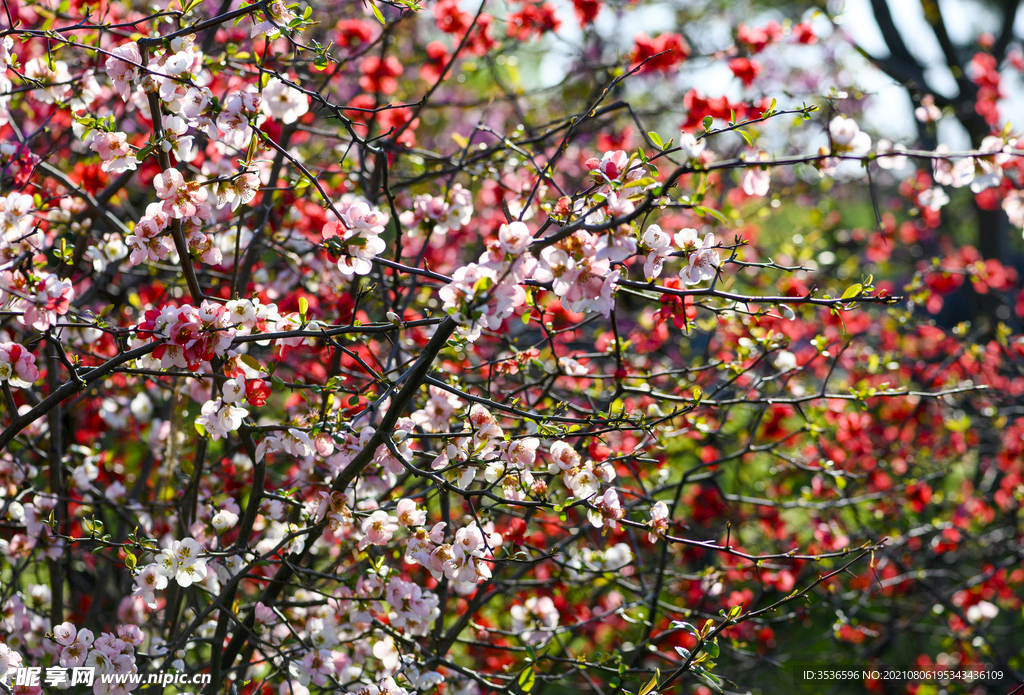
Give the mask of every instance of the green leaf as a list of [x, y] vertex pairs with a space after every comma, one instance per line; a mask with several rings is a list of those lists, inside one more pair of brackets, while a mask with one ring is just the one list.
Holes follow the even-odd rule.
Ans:
[[638, 695], [646, 695], [654, 689], [657, 685], [660, 673], [660, 670], [656, 669], [656, 673], [648, 683], [644, 686], [641, 689], [638, 693]]
[[691, 624], [687, 622], [678, 621], [672, 623], [672, 627], [682, 629], [692, 633], [692, 634], [699, 637], [699, 632], [697, 628]]
[[746, 131], [742, 129], [735, 130], [743, 137], [746, 142], [750, 147], [754, 147], [753, 137]]
[[385, 19], [379, 9], [373, 1], [374, 0], [370, 0], [370, 5], [374, 15], [381, 24], [384, 25], [386, 24]]
[[723, 213], [715, 209], [702, 206], [695, 206], [693, 210], [696, 214], [703, 217], [709, 214], [724, 224], [728, 224], [728, 220]]
[[713, 117], [709, 116], [705, 116], [702, 122], [702, 126], [706, 132], [710, 132], [712, 126], [714, 121]]
[[657, 133], [653, 131], [649, 131], [648, 135], [652, 143], [653, 143], [659, 148], [663, 148], [663, 142], [661, 138]]
[[258, 371], [262, 371], [263, 367], [258, 360], [250, 355], [242, 355], [240, 359], [244, 364], [254, 370]]
[[721, 681], [718, 677], [711, 673], [706, 671], [699, 674], [710, 686], [719, 691], [722, 691]]
[[303, 323], [305, 323], [308, 310], [309, 306], [308, 301], [305, 297], [300, 297], [298, 302], [300, 318]]
[[536, 678], [535, 677], [534, 669], [532, 667], [524, 670], [520, 675], [518, 679], [518, 684], [523, 693], [529, 693], [534, 686]]
[[248, 166], [253, 160], [257, 153], [259, 145], [259, 139], [254, 133], [250, 140], [247, 150], [245, 161], [245, 165]]
[[478, 279], [474, 284], [473, 291], [474, 295], [487, 291], [492, 287], [494, 283], [493, 279], [487, 276], [485, 276]]
[[147, 145], [138, 151], [135, 156], [136, 156], [137, 161], [142, 161], [151, 153], [155, 146], [155, 142]]
[[855, 297], [860, 294], [863, 290], [863, 285], [858, 283], [850, 286], [844, 292], [841, 299], [847, 300]]

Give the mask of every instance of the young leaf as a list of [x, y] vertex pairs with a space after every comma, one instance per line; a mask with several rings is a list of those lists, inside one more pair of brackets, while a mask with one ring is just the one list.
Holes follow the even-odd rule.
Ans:
[[644, 685], [638, 693], [638, 695], [646, 695], [650, 692], [657, 686], [658, 680], [660, 674], [660, 670], [656, 670], [656, 673], [646, 685]]
[[255, 358], [250, 355], [242, 355], [239, 359], [247, 366], [254, 370], [259, 371], [263, 371], [263, 366]]
[[716, 690], [722, 691], [721, 681], [718, 677], [713, 674], [706, 671], [699, 674], [705, 681], [709, 685]]
[[386, 24], [385, 18], [373, 0], [369, 0], [371, 1], [369, 3], [375, 17], [382, 25]]
[[533, 667], [524, 670], [520, 675], [518, 679], [518, 684], [523, 693], [530, 693], [535, 683], [535, 675]]

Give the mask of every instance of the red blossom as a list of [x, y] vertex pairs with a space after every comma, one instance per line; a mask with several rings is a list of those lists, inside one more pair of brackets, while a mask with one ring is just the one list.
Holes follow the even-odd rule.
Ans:
[[271, 388], [263, 379], [251, 379], [246, 381], [245, 393], [248, 403], [254, 407], [259, 407], [265, 404], [271, 393]]
[[360, 85], [366, 92], [379, 92], [386, 95], [392, 94], [397, 88], [397, 82], [396, 77], [402, 75], [403, 71], [401, 64], [395, 56], [388, 56], [383, 60], [376, 56], [369, 56], [362, 61], [360, 68], [362, 75], [359, 80]]
[[737, 28], [737, 41], [752, 53], [756, 54], [762, 51], [770, 44], [781, 40], [783, 35], [782, 27], [774, 20], [761, 27], [753, 28], [749, 28], [744, 24], [740, 24]]
[[436, 83], [440, 78], [443, 70], [450, 60], [451, 56], [442, 42], [438, 41], [433, 41], [426, 46], [426, 59], [421, 65], [419, 74], [421, 78], [430, 83]]
[[493, 35], [494, 19], [492, 15], [485, 13], [481, 13], [477, 18], [475, 27], [470, 30], [468, 39], [466, 39], [465, 46], [466, 51], [477, 56], [485, 56], [498, 44]]
[[572, 0], [575, 12], [581, 28], [584, 28], [589, 25], [595, 20], [601, 9], [602, 5], [601, 0]]
[[665, 72], [675, 69], [689, 57], [691, 51], [689, 46], [680, 34], [668, 32], [660, 34], [657, 38], [652, 39], [647, 33], [642, 32], [635, 35], [632, 62], [634, 66], [643, 64], [640, 73]]
[[738, 57], [729, 60], [729, 67], [733, 74], [743, 82], [745, 86], [750, 86], [761, 73], [764, 68], [759, 61], [746, 58], [747, 57]]
[[357, 19], [343, 19], [338, 21], [335, 27], [335, 40], [341, 46], [356, 47], [369, 42], [373, 39], [374, 33], [372, 26], [368, 21]]
[[792, 29], [792, 36], [798, 43], [808, 45], [814, 44], [817, 42], [818, 38], [814, 32], [810, 22], [801, 22], [801, 23], [794, 25]]
[[435, 6], [433, 12], [437, 28], [446, 33], [459, 34], [465, 34], [472, 22], [472, 14], [460, 10], [458, 0], [440, 0]]
[[561, 21], [556, 17], [554, 5], [548, 2], [534, 3], [527, 2], [519, 12], [512, 13], [508, 16], [509, 30], [509, 37], [519, 41], [528, 41], [532, 35], [539, 39], [544, 33], [557, 31], [561, 25]]

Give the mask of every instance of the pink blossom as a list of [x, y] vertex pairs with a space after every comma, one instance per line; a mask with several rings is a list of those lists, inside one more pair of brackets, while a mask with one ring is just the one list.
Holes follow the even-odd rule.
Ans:
[[327, 682], [330, 676], [334, 675], [334, 657], [330, 650], [323, 649], [307, 652], [302, 659], [298, 677], [306, 685], [310, 680], [319, 687], [323, 687]]
[[248, 414], [248, 410], [225, 403], [219, 398], [215, 401], [208, 401], [203, 405], [200, 416], [195, 421], [197, 425], [202, 425], [213, 440], [216, 441], [223, 437], [227, 437], [230, 432], [237, 431], [243, 420]]
[[63, 667], [68, 668], [80, 667], [84, 664], [88, 654], [90, 643], [84, 642], [79, 634], [79, 639], [61, 650], [58, 663]]
[[887, 170], [904, 168], [908, 159], [904, 153], [907, 151], [906, 147], [898, 143], [893, 143], [886, 139], [879, 139], [876, 152], [878, 156], [877, 161], [879, 167]]
[[123, 100], [127, 102], [131, 87], [131, 82], [138, 78], [142, 59], [137, 44], [133, 41], [111, 49], [110, 54], [105, 63], [106, 72], [113, 82], [115, 87]]
[[426, 511], [417, 509], [415, 501], [410, 499], [403, 499], [398, 502], [396, 511], [398, 523], [405, 527], [422, 526], [426, 521]]
[[184, 186], [184, 180], [182, 174], [175, 169], [168, 169], [154, 177], [153, 182], [158, 197], [162, 200], [170, 200], [177, 196], [178, 191]]
[[692, 161], [699, 158], [707, 146], [704, 139], [699, 140], [693, 135], [685, 131], [681, 131], [678, 143], [681, 152], [687, 161]]
[[135, 170], [137, 161], [135, 156], [127, 142], [125, 133], [116, 132], [98, 134], [89, 145], [99, 156], [103, 160], [102, 169], [109, 172], [118, 173], [127, 170]]
[[614, 306], [614, 296], [620, 271], [609, 271], [609, 261], [584, 256], [577, 263], [577, 274], [562, 298], [566, 307], [572, 311], [598, 311], [607, 318]]
[[914, 110], [915, 117], [920, 121], [924, 123], [929, 123], [936, 122], [942, 118], [942, 111], [935, 105], [933, 95], [928, 94], [921, 98], [921, 105]]
[[742, 176], [742, 189], [746, 195], [754, 197], [764, 197], [769, 192], [770, 174], [768, 170], [756, 165], [751, 165], [746, 168]]
[[71, 622], [65, 622], [54, 627], [53, 634], [55, 641], [62, 646], [69, 646], [75, 642], [77, 634], [77, 628]]
[[658, 501], [652, 506], [650, 514], [651, 518], [648, 524], [650, 530], [648, 536], [648, 540], [653, 543], [655, 542], [667, 532], [669, 521], [669, 510], [667, 505], [662, 501]]
[[28, 387], [39, 378], [39, 373], [35, 363], [35, 355], [17, 343], [0, 343], [0, 381], [9, 381], [12, 386], [23, 388]]
[[606, 527], [608, 529], [614, 530], [619, 526], [618, 522], [624, 515], [617, 493], [613, 488], [607, 488], [601, 498], [594, 502], [594, 509], [588, 510], [588, 518], [593, 525], [598, 528]]
[[450, 283], [439, 290], [439, 295], [444, 303], [443, 308], [460, 324], [467, 339], [472, 341], [479, 337], [482, 328], [486, 327], [496, 331], [501, 325], [502, 321], [512, 315], [516, 307], [525, 303], [525, 290], [517, 284], [498, 283], [498, 273], [491, 268], [471, 263], [456, 270]]
[[501, 447], [503, 452], [503, 458], [513, 466], [518, 467], [527, 467], [532, 466], [536, 459], [536, 452], [540, 443], [540, 439], [531, 436], [530, 438], [511, 440]]
[[269, 116], [286, 124], [293, 123], [308, 112], [308, 105], [309, 99], [305, 94], [274, 77], [267, 84], [263, 90], [263, 111]]
[[556, 628], [559, 622], [559, 614], [552, 599], [546, 596], [542, 597], [533, 596], [527, 599], [523, 605], [514, 605], [510, 610], [513, 632], [521, 636], [524, 642], [531, 645], [536, 645], [544, 643], [550, 639], [552, 631]]
[[688, 285], [697, 284], [704, 280], [709, 280], [714, 278], [721, 263], [718, 252], [715, 248], [715, 236], [710, 232], [705, 237], [701, 245], [695, 250], [690, 253], [688, 265], [680, 274], [681, 279]]
[[501, 247], [504, 252], [511, 255], [518, 256], [525, 252], [529, 245], [532, 239], [528, 227], [522, 222], [515, 221], [500, 226], [498, 236]]
[[640, 243], [649, 250], [644, 266], [645, 278], [650, 281], [660, 276], [664, 262], [671, 251], [672, 245], [672, 237], [661, 229], [660, 225], [652, 224], [645, 231]]
[[398, 519], [382, 510], [377, 510], [371, 514], [368, 518], [363, 521], [362, 530], [365, 535], [364, 542], [360, 542], [361, 548], [368, 544], [377, 545], [383, 545], [389, 542], [399, 527]]
[[551, 445], [550, 452], [557, 467], [563, 471], [567, 471], [580, 465], [581, 461], [580, 455], [568, 444], [562, 441], [558, 441]]
[[603, 174], [607, 179], [612, 180], [618, 179], [629, 158], [626, 152], [621, 150], [606, 152], [600, 160], [593, 158], [587, 160], [585, 166], [593, 172]]
[[829, 129], [834, 153], [849, 153], [855, 155], [862, 155], [867, 153], [871, 146], [871, 139], [869, 135], [860, 129], [857, 123], [852, 119], [841, 116], [835, 116], [829, 124]]
[[154, 609], [157, 607], [156, 596], [156, 591], [166, 588], [168, 582], [168, 578], [159, 572], [156, 564], [149, 564], [140, 572], [136, 579], [133, 595], [141, 597], [149, 608]]

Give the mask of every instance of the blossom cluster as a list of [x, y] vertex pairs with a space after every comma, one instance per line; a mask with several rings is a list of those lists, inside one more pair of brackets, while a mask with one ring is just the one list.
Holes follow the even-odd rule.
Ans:
[[648, 252], [644, 266], [645, 278], [650, 281], [660, 276], [666, 259], [679, 247], [687, 255], [688, 261], [686, 267], [680, 272], [680, 278], [685, 284], [692, 285], [714, 278], [721, 265], [713, 232], [706, 234], [703, 240], [698, 239], [696, 230], [689, 228], [682, 229], [673, 236], [662, 230], [660, 226], [655, 224], [648, 227], [641, 240], [641, 244]]
[[424, 232], [444, 235], [451, 231], [458, 231], [469, 223], [473, 213], [472, 193], [457, 182], [446, 197], [421, 194], [413, 198], [411, 209], [404, 212], [400, 215], [401, 226], [413, 235]]
[[[411, 3], [345, 7], [325, 25], [277, 0], [197, 18], [212, 7], [185, 3], [179, 21], [110, 3], [100, 24], [69, 19], [89, 8], [62, 7], [60, 28], [39, 8], [17, 6], [0, 43], [0, 371], [4, 422], [0, 469], [0, 555], [6, 560], [0, 622], [0, 677], [25, 664], [91, 665], [104, 674], [132, 674], [161, 664], [183, 672], [218, 671], [239, 694], [308, 695], [313, 688], [370, 695], [467, 694], [558, 686], [663, 691], [659, 670], [716, 685], [710, 651], [728, 639], [723, 660], [754, 649], [767, 659], [785, 624], [745, 612], [794, 599], [861, 595], [867, 608], [918, 604], [901, 565], [922, 548], [957, 571], [932, 578], [957, 610], [919, 612], [950, 657], [985, 651], [987, 635], [1011, 630], [1024, 578], [1000, 544], [971, 544], [1019, 510], [1024, 434], [1019, 408], [1024, 341], [1003, 328], [1024, 314], [1015, 268], [955, 243], [940, 223], [950, 187], [969, 187], [980, 210], [1002, 210], [1024, 228], [1024, 179], [1012, 128], [999, 129], [1002, 60], [976, 55], [964, 73], [979, 89], [976, 115], [994, 129], [967, 153], [909, 151], [849, 117], [860, 110], [836, 89], [822, 118], [815, 63], [779, 99], [742, 100], [781, 76], [769, 49], [809, 51], [821, 21], [768, 23], [702, 39], [701, 63], [720, 60], [730, 96], [706, 96], [667, 76], [687, 64], [692, 49], [677, 30], [608, 41], [602, 0], [518, 1], [502, 21], [459, 0], [430, 0], [423, 33]], [[573, 11], [588, 38], [552, 109], [517, 67], [517, 46], [560, 31]], [[1000, 304], [999, 321], [958, 325], [956, 336], [995, 331], [972, 346], [915, 317], [966, 291]], [[836, 629], [837, 642], [885, 633], [865, 609]], [[954, 113], [925, 96], [918, 111], [923, 134]], [[892, 518], [897, 524], [899, 558], [869, 540]], [[842, 552], [847, 571], [821, 579], [812, 560]], [[838, 195], [841, 186], [875, 174], [870, 197]], [[683, 126], [669, 143], [650, 130], [656, 119]], [[676, 620], [695, 611], [715, 618], [698, 631]], [[895, 305], [902, 276], [914, 273], [908, 307]], [[96, 684], [95, 695], [126, 695], [134, 684]], [[795, 139], [778, 148], [776, 124], [792, 120]], [[969, 469], [931, 490], [950, 460]], [[586, 83], [607, 72], [617, 96]], [[681, 113], [651, 112], [649, 104], [678, 103]], [[1004, 429], [979, 433], [979, 413]], [[830, 60], [840, 32], [821, 36]]]
[[344, 276], [350, 278], [356, 275], [366, 275], [370, 273], [373, 259], [384, 251], [386, 246], [382, 238], [389, 220], [389, 216], [363, 199], [350, 195], [343, 198], [336, 208], [342, 219], [329, 221], [323, 228], [323, 236], [325, 240], [336, 239], [341, 253], [337, 263], [338, 268]]
[[456, 531], [452, 542], [445, 542], [445, 522], [439, 522], [430, 529], [420, 528], [410, 537], [406, 549], [406, 558], [426, 568], [436, 580], [445, 577], [454, 584], [455, 591], [461, 594], [472, 594], [476, 589], [476, 585], [490, 578], [492, 573], [489, 561], [501, 543], [501, 535], [485, 533], [475, 522]]
[[201, 556], [202, 548], [194, 538], [186, 538], [180, 541], [174, 541], [171, 546], [160, 551], [154, 562], [146, 565], [136, 577], [134, 595], [141, 597], [149, 608], [157, 608], [156, 591], [166, 588], [169, 580], [173, 579], [180, 587], [187, 587], [204, 579], [207, 574], [206, 562]]
[[[245, 168], [238, 170], [231, 163], [231, 151], [247, 147], [255, 136], [253, 128], [269, 118], [291, 125], [308, 111], [308, 97], [275, 76], [260, 91], [250, 84], [217, 100], [209, 87], [202, 54], [188, 35], [172, 39], [169, 49], [153, 57], [144, 66], [138, 46], [134, 41], [113, 48], [105, 62], [105, 71], [124, 101], [131, 100], [142, 113], [148, 112], [147, 92], [159, 94], [163, 139], [156, 143], [162, 151], [172, 153], [179, 162], [188, 164], [196, 158], [194, 133], [203, 133], [218, 156], [211, 161], [204, 158], [203, 168], [215, 168], [217, 176], [210, 184], [200, 180], [188, 180], [175, 168], [165, 169], [154, 178], [155, 196], [162, 202], [149, 206], [126, 243], [132, 250], [130, 259], [133, 264], [165, 260], [175, 249], [167, 234], [171, 220], [181, 220], [188, 248], [205, 263], [218, 266], [224, 258], [221, 249], [203, 229], [215, 216], [208, 198], [211, 189], [216, 193], [215, 206], [235, 211], [240, 204], [252, 202], [260, 185], [259, 175]], [[143, 150], [134, 148], [126, 132], [100, 132], [90, 129], [82, 140], [101, 157], [103, 171], [116, 172], [135, 169]], [[76, 132], [85, 130], [76, 123]]]
[[45, 331], [56, 324], [61, 316], [67, 315], [71, 308], [71, 303], [75, 296], [74, 286], [70, 280], [44, 270], [27, 271], [19, 269], [0, 271], [0, 302], [6, 302], [10, 310], [17, 313], [19, 321], [26, 326], [39, 331]]
[[177, 307], [169, 305], [159, 309], [149, 309], [136, 329], [138, 336], [136, 340], [137, 347], [154, 340], [162, 340], [151, 355], [160, 368], [178, 367], [184, 369], [197, 370], [201, 364], [226, 353], [237, 330], [230, 311], [226, 305], [205, 300], [198, 308], [188, 304]]
[[0, 382], [7, 382], [12, 386], [21, 388], [28, 387], [39, 378], [39, 372], [35, 364], [35, 355], [19, 344], [9, 342], [0, 344]]

